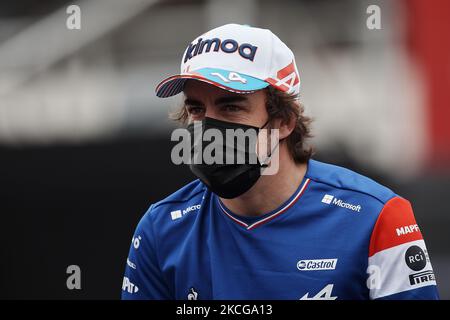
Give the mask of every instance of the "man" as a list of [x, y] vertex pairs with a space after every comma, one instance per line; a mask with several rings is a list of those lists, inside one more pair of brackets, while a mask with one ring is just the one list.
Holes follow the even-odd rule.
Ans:
[[[225, 154], [219, 154], [219, 161], [230, 153], [259, 156], [255, 164], [245, 157], [245, 161], [238, 163], [190, 161], [190, 169], [200, 179], [190, 183], [165, 199], [150, 206], [137, 227], [129, 254], [123, 285], [122, 299], [438, 299], [436, 283], [423, 238], [415, 220], [410, 203], [387, 188], [350, 170], [313, 160], [305, 139], [309, 137], [309, 119], [297, 101], [300, 85], [299, 77], [293, 53], [282, 41], [269, 30], [234, 24], [228, 24], [212, 30], [195, 39], [184, 52], [181, 65], [181, 74], [167, 78], [155, 89], [158, 97], [167, 97], [183, 92], [185, 104], [175, 118], [188, 123], [195, 150], [205, 151], [209, 144], [199, 145], [199, 137], [206, 141], [205, 136], [195, 134], [195, 127], [226, 134], [227, 130], [255, 130], [258, 144], [248, 143], [230, 149], [226, 141]], [[262, 129], [277, 132], [276, 139], [271, 136], [260, 143]], [[274, 173], [265, 174], [276, 161], [278, 165]], [[267, 157], [261, 156], [263, 146], [268, 143]]]

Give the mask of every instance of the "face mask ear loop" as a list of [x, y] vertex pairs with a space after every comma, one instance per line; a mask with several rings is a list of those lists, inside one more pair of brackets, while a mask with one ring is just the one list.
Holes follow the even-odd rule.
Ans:
[[[266, 158], [261, 164], [262, 169], [263, 168], [266, 168], [270, 165], [266, 162], [269, 162], [271, 158], [273, 153], [275, 150], [279, 145], [280, 140], [278, 140], [276, 145], [275, 146], [270, 152], [270, 153]], [[270, 117], [266, 122], [260, 129], [263, 129], [270, 121]], [[271, 129], [272, 128], [268, 129], [271, 130]]]
[[258, 129], [263, 129], [270, 121], [272, 119], [269, 118], [269, 119], [264, 123], [265, 124]]
[[266, 162], [270, 162], [270, 160], [272, 156], [272, 155], [275, 150], [279, 145], [280, 139], [276, 144], [274, 148], [272, 149], [270, 153], [262, 163], [261, 166], [262, 168], [266, 168], [270, 165]]

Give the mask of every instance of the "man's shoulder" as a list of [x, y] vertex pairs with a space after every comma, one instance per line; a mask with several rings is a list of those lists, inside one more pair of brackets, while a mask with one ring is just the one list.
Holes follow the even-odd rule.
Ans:
[[182, 217], [188, 212], [197, 209], [201, 202], [207, 188], [201, 181], [197, 179], [189, 183], [163, 199], [151, 205], [146, 214], [146, 216], [152, 216], [152, 220], [156, 221], [160, 220], [167, 221], [180, 219]]
[[367, 195], [384, 204], [397, 195], [389, 188], [375, 181], [370, 178], [349, 169], [339, 166], [318, 161], [311, 159], [309, 162], [308, 174], [307, 172], [308, 178], [319, 183], [325, 184], [333, 188], [349, 191]]
[[187, 203], [197, 198], [201, 199], [203, 194], [206, 190], [206, 186], [199, 180], [197, 179], [192, 181], [176, 191], [165, 198], [153, 204], [152, 208], [155, 209], [162, 206], [169, 206], [175, 204], [183, 203]]

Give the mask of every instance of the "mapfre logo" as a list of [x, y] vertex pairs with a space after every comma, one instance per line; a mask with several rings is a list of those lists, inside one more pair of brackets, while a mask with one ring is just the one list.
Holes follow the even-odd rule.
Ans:
[[359, 204], [357, 205], [345, 202], [342, 200], [337, 198], [332, 195], [328, 194], [325, 194], [321, 201], [322, 203], [335, 205], [340, 207], [348, 209], [356, 212], [360, 212], [362, 208]]
[[201, 205], [199, 203], [198, 205], [194, 205], [182, 210], [176, 210], [171, 212], [171, 216], [172, 220], [176, 220], [181, 218], [183, 216], [193, 211], [196, 211], [200, 209]]
[[420, 232], [420, 230], [417, 224], [413, 224], [415, 225], [410, 225], [399, 227], [401, 228], [396, 228], [396, 230], [397, 236], [401, 236], [416, 232]]
[[297, 265], [297, 269], [301, 271], [310, 271], [331, 270], [335, 270], [338, 259], [319, 259], [315, 260], [302, 260], [298, 261]]

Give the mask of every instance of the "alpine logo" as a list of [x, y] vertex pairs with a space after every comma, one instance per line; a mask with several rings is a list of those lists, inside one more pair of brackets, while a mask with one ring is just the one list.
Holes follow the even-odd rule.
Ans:
[[277, 88], [281, 89], [283, 91], [288, 92], [292, 92], [294, 88], [300, 81], [299, 77], [296, 71], [294, 62], [293, 60], [290, 64], [281, 69], [277, 73], [277, 78], [267, 78], [266, 81]]
[[314, 296], [313, 297], [309, 297], [309, 292], [304, 295], [299, 299], [301, 300], [334, 300], [338, 298], [337, 296], [332, 296], [332, 292], [334, 285], [335, 284], [329, 284], [326, 286], [319, 292]]
[[335, 270], [338, 259], [319, 259], [315, 260], [302, 260], [298, 261], [297, 265], [297, 269], [301, 271], [310, 271], [331, 270]]
[[192, 211], [199, 210], [201, 206], [199, 203], [198, 205], [194, 205], [182, 210], [176, 210], [171, 212], [171, 216], [172, 220], [176, 220], [180, 218], [188, 213]]
[[361, 205], [358, 204], [358, 205], [353, 204], [344, 202], [344, 201], [333, 196], [334, 195], [325, 194], [321, 201], [323, 203], [327, 204], [331, 204], [344, 208], [357, 212], [360, 212], [362, 208]]

